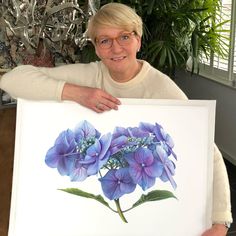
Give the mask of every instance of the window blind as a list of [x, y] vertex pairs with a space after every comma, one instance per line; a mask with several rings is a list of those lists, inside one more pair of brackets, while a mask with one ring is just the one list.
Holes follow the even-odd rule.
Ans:
[[[235, 35], [236, 27], [236, 2], [233, 0], [222, 0], [222, 7], [220, 13], [222, 21], [229, 20], [229, 22], [223, 26], [223, 30], [228, 30], [228, 32], [220, 32], [221, 35], [231, 40], [222, 39], [229, 45], [225, 45], [227, 54], [223, 58], [213, 53], [211, 58], [202, 57], [202, 62], [200, 73], [207, 77], [211, 78], [216, 79], [223, 82], [223, 83], [227, 82], [227, 84], [235, 86], [236, 78], [236, 33]], [[215, 23], [220, 23], [217, 18]]]

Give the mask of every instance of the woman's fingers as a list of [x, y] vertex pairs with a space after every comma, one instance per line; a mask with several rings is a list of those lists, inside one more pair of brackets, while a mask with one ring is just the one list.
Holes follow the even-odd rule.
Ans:
[[117, 110], [119, 105], [121, 104], [120, 100], [116, 98], [104, 91], [100, 89], [96, 88], [85, 87], [76, 85], [69, 84], [65, 84], [63, 91], [62, 98], [62, 100], [70, 100], [75, 101], [80, 104], [99, 113], [106, 111], [108, 111], [112, 109]]
[[113, 99], [110, 97], [102, 97], [99, 101], [96, 106], [99, 109], [106, 110], [115, 109], [113, 110], [118, 110], [118, 106], [122, 103], [117, 99], [116, 98], [114, 99], [113, 97]]
[[[102, 90], [98, 89], [93, 89], [90, 94], [90, 100], [94, 105], [95, 111], [100, 113], [100, 112], [104, 111], [108, 111], [112, 109], [117, 110], [118, 110], [118, 105], [122, 104], [121, 103], [118, 99], [114, 97]], [[95, 94], [92, 94], [93, 93]]]

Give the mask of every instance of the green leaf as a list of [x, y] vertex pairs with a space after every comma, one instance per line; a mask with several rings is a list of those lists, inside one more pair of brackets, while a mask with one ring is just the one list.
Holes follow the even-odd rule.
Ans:
[[167, 49], [165, 44], [164, 47], [162, 49], [160, 54], [159, 65], [162, 67], [165, 63], [167, 55]]
[[145, 195], [146, 194], [142, 194], [139, 200], [133, 204], [132, 208], [136, 207], [144, 203], [152, 201], [157, 201], [169, 198], [175, 198], [177, 199], [173, 194], [172, 192], [165, 190], [154, 190], [150, 192]]
[[154, 8], [154, 6], [155, 0], [153, 0], [149, 2], [147, 10], [147, 14], [149, 14], [149, 16], [152, 12]]
[[59, 189], [59, 190], [72, 194], [82, 197], [87, 198], [93, 199], [99, 202], [107, 207], [113, 211], [114, 211], [104, 199], [101, 195], [94, 195], [94, 194], [83, 191], [77, 188], [67, 188], [65, 189]]

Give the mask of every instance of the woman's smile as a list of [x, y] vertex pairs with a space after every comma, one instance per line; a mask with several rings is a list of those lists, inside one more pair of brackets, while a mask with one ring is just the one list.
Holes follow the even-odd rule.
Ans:
[[122, 56], [118, 57], [112, 57], [111, 60], [114, 61], [121, 61], [125, 59], [127, 57], [125, 56]]

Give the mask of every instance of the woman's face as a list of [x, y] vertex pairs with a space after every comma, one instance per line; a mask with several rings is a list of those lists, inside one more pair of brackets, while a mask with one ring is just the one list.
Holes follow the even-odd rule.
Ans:
[[140, 48], [141, 44], [141, 38], [133, 32], [126, 31], [120, 28], [114, 28], [104, 27], [97, 29], [97, 35], [95, 45], [96, 54], [102, 61], [107, 67], [110, 73], [114, 74], [118, 73], [118, 74], [127, 72], [127, 71], [131, 72], [132, 70], [136, 70], [136, 63], [137, 65], [136, 54]]

